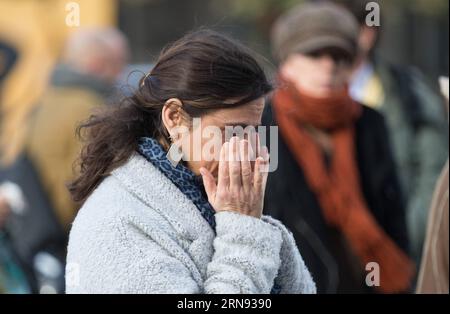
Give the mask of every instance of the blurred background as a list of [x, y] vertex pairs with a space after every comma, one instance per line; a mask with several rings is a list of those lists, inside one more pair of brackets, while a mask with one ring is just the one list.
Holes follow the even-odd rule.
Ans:
[[[207, 26], [228, 33], [244, 42], [256, 51], [271, 60], [269, 41], [270, 28], [275, 19], [284, 11], [301, 2], [301, 0], [185, 0], [82, 0], [73, 2], [79, 4], [80, 12], [80, 27], [105, 26], [116, 26], [128, 37], [131, 53], [130, 64], [150, 64], [164, 45], [180, 37], [188, 31], [203, 26]], [[61, 54], [64, 43], [70, 33], [80, 28], [65, 25], [65, 20], [71, 9], [65, 7], [72, 1], [54, 0], [0, 0], [0, 40], [10, 44], [16, 48], [19, 57], [14, 67], [2, 84], [2, 113], [15, 116], [8, 120], [13, 125], [25, 116], [29, 106], [38, 99], [49, 79], [49, 73]], [[449, 13], [447, 0], [396, 0], [394, 1], [380, 1], [382, 12], [382, 23], [385, 30], [380, 39], [378, 52], [389, 61], [416, 66], [431, 80], [435, 81], [440, 74], [448, 76], [449, 34]], [[136, 65], [133, 69], [143, 69]]]
[[[123, 47], [128, 44], [129, 48], [124, 48], [121, 59], [124, 64], [114, 84], [121, 87], [128, 81], [134, 87], [143, 73], [149, 71], [160, 50], [168, 43], [178, 39], [188, 31], [204, 26], [227, 33], [240, 40], [267, 59], [265, 63], [269, 70], [275, 71], [276, 65], [271, 53], [269, 40], [271, 26], [280, 14], [304, 1], [298, 0], [80, 0], [76, 1], [56, 0], [0, 0], [0, 147], [2, 167], [8, 167], [17, 160], [25, 144], [30, 125], [29, 119], [51, 83], [53, 71], [65, 54], [65, 45], [72, 34], [80, 30], [95, 27], [118, 28], [124, 35]], [[438, 76], [449, 76], [449, 0], [380, 0], [382, 31], [376, 52], [384, 59], [396, 64], [416, 67], [421, 71], [433, 90], [438, 91]], [[46, 254], [34, 256], [32, 265], [33, 273], [37, 271], [47, 284], [40, 283], [38, 288], [20, 284], [27, 276], [27, 266], [20, 268], [5, 248], [2, 254], [1, 246], [9, 246], [7, 236], [5, 241], [0, 243], [0, 269], [6, 269], [3, 280], [0, 270], [0, 293], [3, 285], [9, 287], [6, 292], [59, 292], [63, 290], [61, 280], [63, 266], [58, 264], [64, 259], [57, 256], [63, 252], [48, 254], [52, 249], [45, 249]], [[56, 230], [53, 234], [65, 234], [66, 230]], [[132, 70], [139, 70], [138, 75], [129, 75]], [[62, 221], [70, 221], [70, 216], [63, 216]], [[14, 188], [9, 188], [9, 194], [14, 194]], [[12, 280], [7, 286], [7, 277]], [[79, 23], [75, 20], [78, 12]], [[41, 143], [36, 146], [46, 147]]]
[[[245, 42], [255, 50], [270, 58], [269, 39], [271, 25], [281, 13], [302, 2], [298, 0], [191, 0], [187, 1], [167, 0], [157, 0], [151, 1], [139, 0], [117, 1], [119, 28], [123, 30], [129, 38], [132, 50], [132, 57], [135, 62], [147, 62], [149, 57], [157, 53], [163, 45], [181, 36], [186, 30], [205, 25], [211, 26], [229, 33]], [[384, 33], [379, 46], [380, 53], [385, 57], [395, 62], [416, 65], [431, 77], [448, 74], [448, 35], [449, 30], [448, 13], [449, 2], [445, 0], [401, 0], [387, 1], [379, 1], [381, 6], [383, 27], [389, 30]]]

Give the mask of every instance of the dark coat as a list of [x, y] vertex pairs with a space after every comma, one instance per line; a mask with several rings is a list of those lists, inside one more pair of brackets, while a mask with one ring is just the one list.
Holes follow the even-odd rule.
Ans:
[[[305, 262], [313, 276], [317, 286], [318, 293], [372, 292], [365, 284], [366, 269], [351, 252], [348, 245], [340, 231], [328, 225], [324, 220], [321, 208], [316, 197], [308, 186], [304, 174], [280, 134], [278, 144], [278, 167], [276, 171], [269, 174], [265, 199], [265, 213], [281, 220], [293, 233]], [[388, 133], [382, 116], [371, 108], [364, 107], [362, 115], [356, 123], [356, 143], [357, 159], [362, 185], [362, 189], [369, 208], [381, 227], [386, 231], [399, 246], [407, 252], [408, 248], [404, 203], [396, 172], [393, 158], [390, 149]], [[263, 113], [263, 126], [276, 125], [276, 120], [269, 104]], [[271, 151], [271, 156], [276, 152]]]
[[[14, 255], [17, 259], [28, 277], [28, 281], [33, 292], [38, 292], [38, 279], [35, 272], [34, 259], [37, 253], [42, 252], [46, 252], [51, 254], [59, 260], [63, 266], [67, 242], [66, 235], [54, 214], [54, 210], [49, 201], [35, 168], [33, 163], [26, 154], [21, 154], [16, 158], [15, 162], [8, 167], [0, 169], [0, 183], [4, 181], [9, 181], [18, 185], [25, 197], [26, 206], [23, 214], [12, 214], [8, 219], [5, 229], [9, 246]], [[59, 283], [62, 293], [62, 276]]]

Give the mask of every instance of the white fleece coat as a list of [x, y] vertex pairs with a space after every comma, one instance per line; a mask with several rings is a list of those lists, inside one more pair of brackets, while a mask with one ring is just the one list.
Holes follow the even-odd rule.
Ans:
[[315, 285], [304, 263], [291, 234], [279, 221], [267, 216], [261, 219], [230, 212], [216, 213], [216, 235], [193, 203], [167, 178], [149, 162], [136, 153], [128, 161], [104, 180], [83, 205], [74, 221], [69, 240], [66, 273], [66, 293], [73, 293], [229, 293], [270, 293], [275, 280], [281, 288], [281, 293], [316, 293]]

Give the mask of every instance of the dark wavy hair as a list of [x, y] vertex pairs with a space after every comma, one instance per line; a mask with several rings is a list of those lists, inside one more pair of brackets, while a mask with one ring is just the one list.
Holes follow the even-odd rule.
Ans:
[[[74, 201], [82, 203], [111, 171], [124, 164], [137, 148], [140, 137], [152, 137], [169, 144], [168, 133], [162, 122], [161, 111], [166, 101], [171, 98], [181, 99], [183, 110], [191, 117], [199, 117], [213, 110], [244, 105], [251, 101], [264, 96], [273, 89], [263, 70], [247, 48], [222, 34], [209, 30], [201, 30], [190, 33], [163, 49], [150, 73], [141, 79], [139, 86], [132, 96], [125, 98], [116, 105], [108, 107], [93, 115], [77, 128], [77, 133], [85, 143], [76, 166], [78, 175], [68, 186]], [[237, 100], [233, 103], [226, 103], [232, 99]]]

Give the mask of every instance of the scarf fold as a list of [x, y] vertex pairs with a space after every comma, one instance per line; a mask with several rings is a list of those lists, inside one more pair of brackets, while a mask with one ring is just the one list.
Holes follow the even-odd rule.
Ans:
[[[216, 223], [215, 220], [215, 211], [204, 194], [203, 182], [201, 176], [197, 176], [189, 169], [180, 163], [175, 168], [167, 158], [166, 155], [167, 154], [157, 140], [149, 137], [141, 137], [138, 146], [138, 151], [146, 160], [150, 162], [164, 174], [172, 183], [176, 185], [179, 190], [193, 202], [200, 212], [201, 214], [215, 232]], [[280, 294], [281, 288], [276, 282], [271, 290], [270, 294]]]
[[[387, 293], [404, 292], [408, 290], [415, 272], [414, 266], [410, 259], [394, 242], [379, 225], [371, 213], [363, 195], [356, 158], [354, 122], [361, 116], [362, 106], [352, 100], [349, 96], [346, 88], [326, 98], [315, 98], [304, 94], [288, 82], [281, 79], [282, 87], [275, 92], [273, 100], [275, 113], [281, 135], [285, 140], [296, 161], [304, 173], [307, 183], [317, 198], [326, 222], [341, 231], [355, 254], [364, 266], [371, 262], [378, 262], [380, 271], [380, 282], [379, 291]], [[308, 125], [326, 131], [330, 135], [333, 149], [329, 165], [327, 168], [321, 147], [304, 127]]]

